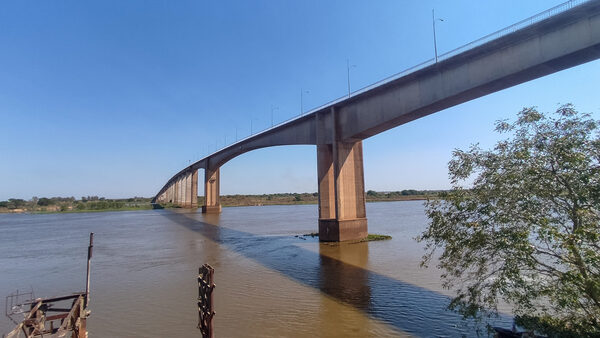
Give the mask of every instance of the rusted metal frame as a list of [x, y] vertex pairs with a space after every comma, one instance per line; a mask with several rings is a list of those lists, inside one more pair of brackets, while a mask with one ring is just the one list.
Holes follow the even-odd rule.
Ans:
[[29, 337], [30, 335], [26, 330], [25, 321], [31, 319], [33, 315], [37, 312], [37, 310], [41, 307], [42, 303], [43, 302], [39, 301], [34, 305], [32, 303], [32, 307], [29, 313], [25, 319], [13, 330], [7, 334], [6, 335], [7, 338], [9, 338], [13, 336], [22, 330], [26, 337]]
[[69, 308], [49, 308], [44, 311], [46, 312], [64, 312], [68, 313], [71, 309]]
[[59, 335], [64, 332], [66, 334], [69, 330], [72, 325], [72, 330], [78, 334], [78, 329], [76, 324], [80, 317], [82, 312], [81, 308], [84, 301], [83, 296], [81, 296], [75, 300], [70, 312], [67, 315], [65, 319], [64, 318], [61, 325], [58, 329], [57, 334]]
[[[36, 337], [48, 334], [52, 337], [65, 337], [70, 330], [72, 338], [87, 338], [86, 318], [89, 313], [86, 309], [89, 301], [89, 290], [90, 262], [92, 254], [93, 242], [93, 233], [90, 233], [90, 244], [88, 248], [88, 259], [86, 281], [86, 291], [64, 296], [52, 298], [29, 300], [23, 303], [18, 304], [19, 307], [29, 305], [30, 309], [26, 317], [10, 332], [4, 337], [9, 338], [19, 337], [21, 331], [24, 333], [26, 338]], [[51, 308], [52, 303], [70, 300], [73, 299], [72, 305], [70, 309], [60, 308]], [[13, 311], [9, 314], [8, 308], [9, 298], [12, 310], [15, 296], [17, 299], [21, 294], [17, 291], [16, 295], [9, 295], [7, 298], [5, 312], [7, 316], [17, 313]], [[69, 312], [50, 316], [46, 316], [46, 312]], [[54, 321], [61, 320], [61, 323], [58, 329], [54, 330]], [[50, 328], [46, 330], [46, 323], [49, 323]], [[33, 291], [29, 294], [33, 295]]]
[[198, 302], [199, 320], [198, 327], [200, 330], [203, 338], [213, 338], [212, 319], [215, 314], [213, 310], [213, 303], [212, 294], [216, 285], [213, 283], [214, 269], [209, 264], [205, 264], [199, 268], [198, 283], [199, 291]]
[[63, 301], [64, 300], [75, 299], [83, 295], [85, 295], [85, 292], [77, 292], [79, 293], [74, 293], [70, 295], [51, 298], [47, 298], [34, 300], [30, 302], [26, 302], [22, 304], [24, 305], [31, 304], [38, 304], [36, 303], [41, 302], [44, 304], [55, 302]]
[[46, 321], [49, 322], [56, 320], [63, 319], [64, 319], [70, 314], [66, 313], [63, 313], [61, 314], [49, 316], [46, 317]]

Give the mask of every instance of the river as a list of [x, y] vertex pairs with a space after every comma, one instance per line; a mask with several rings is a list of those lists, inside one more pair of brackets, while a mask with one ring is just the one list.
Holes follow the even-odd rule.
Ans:
[[[85, 273], [89, 233], [94, 232], [94, 255], [92, 261], [90, 315], [88, 325], [89, 337], [198, 337], [197, 320], [197, 272], [200, 265], [209, 262], [215, 269], [215, 315], [213, 323], [216, 337], [338, 337], [471, 336], [475, 334], [473, 323], [464, 324], [455, 313], [445, 310], [451, 293], [441, 287], [440, 272], [434, 266], [426, 269], [418, 267], [424, 248], [413, 239], [426, 227], [427, 222], [422, 201], [367, 203], [369, 232], [391, 235], [391, 240], [364, 243], [344, 244], [319, 243], [317, 238], [295, 236], [317, 231], [317, 205], [307, 205], [223, 208], [221, 215], [205, 215], [200, 212], [180, 209], [119, 212], [56, 214], [0, 214], [0, 308], [4, 308], [6, 295], [17, 290], [33, 290], [36, 297], [51, 297], [85, 290]], [[0, 321], [0, 333], [7, 333], [14, 325], [4, 316]], [[510, 318], [504, 316], [497, 320], [508, 328], [511, 324]]]

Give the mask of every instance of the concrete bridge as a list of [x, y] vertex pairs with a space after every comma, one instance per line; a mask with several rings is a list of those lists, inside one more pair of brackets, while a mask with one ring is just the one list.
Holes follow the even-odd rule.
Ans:
[[234, 157], [249, 151], [266, 147], [286, 145], [316, 145], [319, 201], [319, 235], [321, 241], [340, 241], [364, 238], [367, 234], [367, 221], [365, 207], [362, 140], [416, 119], [494, 92], [597, 59], [600, 55], [600, 0], [581, 0], [568, 2], [455, 50], [350, 95], [315, 109], [305, 115], [246, 138], [216, 152], [185, 168], [172, 177], [153, 199], [153, 203], [170, 203], [187, 208], [197, 208], [198, 182], [198, 169], [205, 168], [204, 185], [205, 204], [201, 207], [203, 213], [217, 213], [221, 211], [219, 199], [219, 168]]

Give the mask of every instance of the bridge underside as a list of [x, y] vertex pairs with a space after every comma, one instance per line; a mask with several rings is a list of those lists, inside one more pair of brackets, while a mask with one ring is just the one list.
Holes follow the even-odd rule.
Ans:
[[[352, 142], [345, 142], [339, 141], [332, 144], [317, 145], [317, 151], [319, 198], [319, 237], [321, 241], [337, 241], [360, 240], [367, 236], [367, 223], [365, 202], [362, 141]], [[158, 204], [169, 204], [185, 208], [198, 208], [197, 198], [198, 194], [198, 169], [184, 173], [176, 179], [155, 199]], [[205, 169], [204, 190], [205, 195], [202, 213], [220, 213], [222, 209], [219, 198], [220, 188], [220, 179], [219, 168], [213, 170]]]

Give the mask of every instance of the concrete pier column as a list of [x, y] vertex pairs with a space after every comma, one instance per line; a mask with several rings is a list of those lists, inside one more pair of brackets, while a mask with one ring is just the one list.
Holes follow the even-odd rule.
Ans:
[[183, 177], [179, 177], [178, 180], [178, 206], [182, 207], [183, 205], [183, 195], [184, 197], [183, 188]]
[[362, 142], [360, 141], [350, 143], [338, 141], [331, 144], [317, 145], [317, 155], [319, 190], [319, 237], [321, 241], [341, 241], [363, 239], [368, 235], [365, 202]]
[[191, 208], [198, 208], [198, 170], [194, 170], [191, 174], [191, 189], [190, 194], [191, 204]]
[[221, 208], [220, 199], [219, 197], [220, 185], [219, 168], [218, 168], [214, 170], [206, 169], [205, 172], [205, 178], [204, 187], [205, 195], [204, 204], [202, 207], [202, 213], [221, 213]]
[[174, 186], [174, 199], [173, 204], [175, 205], [179, 205], [180, 201], [180, 197], [179, 190], [180, 192], [179, 185], [179, 178], [180, 177], [176, 178], [173, 184]]
[[191, 179], [190, 174], [186, 174], [183, 178], [183, 185], [184, 189], [183, 190], [183, 207], [186, 208], [191, 208]]
[[180, 202], [180, 192], [179, 181], [179, 177], [177, 177], [174, 183], [175, 189], [175, 197], [174, 204], [178, 206]]
[[196, 169], [183, 177], [184, 194], [183, 195], [183, 208], [198, 208], [197, 197], [197, 191], [198, 187], [197, 180], [197, 176], [198, 174]]

